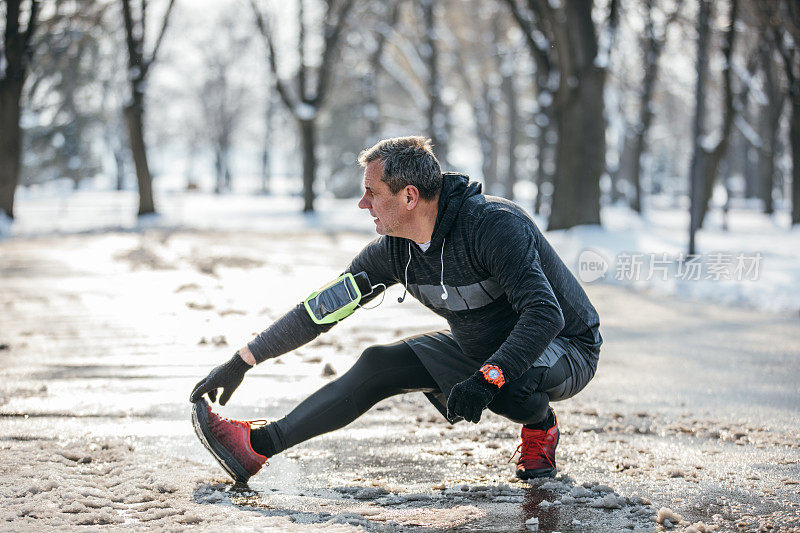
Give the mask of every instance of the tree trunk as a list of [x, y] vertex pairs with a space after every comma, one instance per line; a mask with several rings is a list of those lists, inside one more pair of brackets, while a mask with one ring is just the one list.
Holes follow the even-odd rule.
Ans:
[[759, 128], [762, 141], [762, 146], [758, 153], [758, 169], [759, 197], [763, 199], [764, 213], [770, 215], [774, 212], [773, 198], [775, 167], [775, 151], [779, 124], [775, 118], [780, 113], [775, 113], [775, 104], [768, 95], [769, 101], [760, 114], [759, 123]]
[[271, 155], [271, 150], [273, 126], [276, 112], [276, 104], [274, 99], [274, 95], [271, 89], [267, 97], [265, 113], [265, 134], [263, 140], [261, 159], [261, 193], [268, 194], [270, 190], [270, 184], [272, 176]]
[[760, 198], [760, 185], [759, 164], [761, 160], [760, 154], [765, 147], [765, 143], [763, 135], [763, 125], [759, 118], [761, 114], [761, 106], [756, 102], [745, 101], [741, 112], [745, 123], [754, 125], [761, 143], [751, 144], [749, 139], [743, 134], [738, 136], [739, 142], [735, 151], [738, 155], [739, 159], [738, 165], [744, 177], [744, 195], [745, 199]]
[[622, 149], [619, 156], [618, 168], [613, 183], [611, 198], [612, 203], [624, 198], [630, 207], [634, 209], [634, 200], [630, 197], [628, 185], [632, 185], [637, 178], [636, 175], [638, 163], [634, 157], [635, 148], [637, 141], [637, 135], [634, 127], [630, 125], [626, 125], [622, 143]]
[[215, 150], [215, 154], [216, 162], [215, 166], [216, 170], [216, 178], [217, 186], [215, 192], [218, 193], [232, 191], [232, 181], [230, 167], [230, 160], [229, 155], [230, 151], [229, 144], [227, 140], [227, 135], [223, 134], [221, 138], [217, 140], [217, 146]]
[[223, 152], [224, 178], [225, 189], [228, 193], [232, 191], [232, 176], [230, 163], [229, 148], [226, 147]]
[[[298, 38], [299, 66], [294, 76], [297, 83], [296, 97], [292, 95], [290, 90], [278, 75], [277, 54], [271, 34], [254, 0], [250, 0], [257, 25], [267, 47], [270, 68], [277, 93], [289, 111], [298, 123], [303, 151], [303, 180], [304, 212], [313, 212], [314, 192], [313, 188], [316, 174], [315, 141], [315, 120], [328, 92], [329, 80], [333, 66], [337, 64], [335, 53], [349, 12], [354, 4], [354, 0], [344, 0], [335, 11], [337, 15], [333, 16], [334, 2], [328, 2], [323, 21], [323, 42], [321, 63], [316, 72], [316, 88], [313, 95], [308, 94], [307, 76], [305, 60], [305, 28], [303, 15], [299, 12]], [[302, 10], [302, 1], [299, 5]]]
[[314, 192], [314, 184], [316, 171], [315, 142], [315, 132], [316, 126], [314, 120], [299, 120], [299, 125], [301, 132], [301, 141], [303, 153], [303, 191], [304, 205], [303, 212], [313, 212], [313, 205], [315, 197]]
[[559, 46], [560, 85], [556, 96], [555, 115], [558, 138], [554, 190], [548, 230], [564, 229], [583, 224], [600, 224], [599, 199], [600, 195], [599, 180], [605, 169], [605, 159], [604, 70], [594, 63], [597, 53], [597, 39], [591, 15], [592, 0], [576, 0], [565, 3], [565, 21], [556, 21], [562, 27], [557, 31], [568, 39]]
[[552, 118], [552, 107], [540, 109], [538, 120], [539, 132], [536, 142], [537, 146], [537, 156], [538, 162], [534, 179], [536, 186], [536, 198], [534, 204], [534, 214], [540, 214], [544, 196], [542, 189], [544, 183], [552, 183], [553, 178], [551, 172], [548, 172], [548, 161], [553, 155], [553, 148], [548, 139], [548, 135], [551, 131]]
[[794, 94], [791, 104], [790, 133], [790, 142], [792, 151], [792, 226], [800, 224], [800, 94]]
[[723, 205], [722, 212], [722, 230], [726, 232], [729, 230], [729, 217], [730, 205], [733, 192], [730, 186], [730, 179], [724, 179], [724, 185], [726, 193], [725, 201]]
[[[742, 144], [742, 166], [745, 178], [745, 198], [761, 198], [761, 193], [760, 164], [762, 157], [760, 154], [765, 147], [763, 133], [764, 131], [760, 114], [761, 107], [757, 104], [748, 106], [749, 113], [746, 120], [750, 124], [755, 124], [760, 138], [762, 141], [762, 147], [752, 146], [746, 138]], [[755, 113], [759, 113], [759, 119], [756, 119]]]
[[378, 90], [379, 74], [381, 70], [381, 63], [388, 35], [396, 25], [399, 17], [399, 0], [391, 3], [389, 16], [386, 23], [381, 22], [375, 32], [375, 47], [371, 52], [369, 58], [369, 69], [364, 78], [364, 110], [367, 122], [368, 141], [366, 145], [371, 145], [379, 141], [382, 127]]
[[436, 36], [434, 8], [435, 0], [421, 0], [423, 14], [425, 35], [423, 39], [425, 46], [425, 55], [428, 72], [427, 88], [429, 97], [428, 118], [428, 134], [432, 141], [434, 151], [443, 169], [447, 169], [449, 119], [446, 108], [441, 99], [441, 88], [438, 64], [438, 44]]
[[652, 98], [658, 73], [658, 61], [660, 53], [660, 47], [653, 34], [652, 21], [650, 21], [648, 44], [646, 51], [645, 71], [642, 91], [640, 99], [639, 122], [633, 147], [632, 158], [633, 162], [631, 180], [633, 186], [634, 194], [632, 201], [632, 208], [641, 214], [641, 176], [642, 156], [646, 150], [647, 135], [653, 118], [652, 105]]
[[375, 62], [371, 62], [369, 70], [365, 75], [363, 80], [364, 102], [363, 110], [367, 124], [367, 131], [368, 139], [366, 144], [371, 145], [378, 142], [381, 130], [380, 109], [377, 90], [377, 71], [380, 67], [380, 57]]
[[556, 160], [556, 172], [551, 212], [548, 226], [549, 230], [565, 229], [578, 225], [600, 223], [599, 200], [599, 179], [605, 167], [605, 129], [602, 76], [602, 72], [596, 68], [591, 68], [580, 83], [579, 95], [572, 104], [556, 112], [556, 121], [559, 132]]
[[14, 218], [14, 196], [19, 180], [21, 161], [21, 142], [22, 134], [19, 122], [21, 112], [20, 99], [24, 80], [2, 79], [0, 83], [0, 212], [4, 212], [9, 218]]
[[771, 49], [766, 46], [762, 46], [760, 51], [761, 55], [761, 61], [764, 74], [764, 89], [767, 99], [767, 105], [761, 108], [759, 130], [762, 141], [762, 146], [759, 152], [759, 161], [760, 195], [764, 203], [764, 212], [771, 215], [774, 211], [773, 200], [775, 169], [775, 159], [783, 100], [776, 78], [776, 71]]
[[270, 150], [267, 142], [265, 139], [261, 157], [261, 190], [262, 194], [267, 194], [270, 192], [271, 170]]
[[518, 179], [516, 170], [517, 164], [516, 150], [518, 145], [518, 114], [516, 89], [514, 86], [514, 71], [503, 74], [501, 86], [506, 106], [508, 135], [507, 136], [507, 162], [506, 173], [504, 182], [505, 186], [505, 197], [512, 200], [514, 199], [514, 187]]
[[0, 52], [0, 214], [4, 213], [13, 220], [14, 214], [14, 196], [19, 182], [21, 166], [22, 131], [20, 125], [21, 107], [20, 100], [29, 62], [31, 58], [31, 50], [30, 41], [36, 27], [39, 4], [36, 0], [32, 0], [29, 6], [27, 28], [22, 32], [19, 24], [21, 0], [10, 0], [5, 3], [4, 15], [5, 19], [4, 31], [0, 34], [2, 45]]
[[708, 210], [717, 176], [720, 163], [727, 149], [735, 113], [731, 80], [732, 60], [732, 49], [734, 44], [736, 33], [734, 28], [736, 23], [738, 11], [738, 0], [730, 0], [730, 11], [729, 26], [725, 40], [722, 46], [725, 59], [722, 71], [723, 85], [723, 123], [719, 143], [710, 153], [704, 150], [701, 155], [707, 159], [702, 166], [704, 170], [704, 175], [702, 179], [701, 200], [699, 207], [699, 213], [698, 228], [702, 226]]
[[218, 146], [214, 151], [215, 184], [214, 193], [217, 194], [221, 194], [223, 190], [224, 174], [222, 155]]
[[695, 113], [693, 129], [693, 153], [690, 172], [690, 215], [689, 242], [688, 255], [694, 255], [696, 250], [695, 241], [695, 235], [700, 226], [701, 212], [700, 204], [702, 200], [703, 178], [705, 174], [703, 166], [706, 160], [704, 149], [701, 143], [704, 129], [705, 113], [705, 95], [708, 55], [709, 27], [711, 4], [709, 0], [701, 0], [698, 21], [697, 69], [695, 96]]
[[146, 214], [155, 213], [153, 197], [151, 176], [148, 164], [143, 131], [143, 117], [144, 113], [143, 102], [143, 94], [135, 93], [132, 103], [124, 107], [124, 112], [128, 130], [132, 155], [136, 171], [139, 191], [139, 207], [137, 215], [141, 216]]
[[475, 107], [475, 129], [481, 152], [481, 167], [484, 184], [484, 194], [494, 194], [497, 182], [498, 155], [496, 110], [490, 94], [491, 90], [488, 84], [483, 84], [481, 95], [476, 97]]
[[116, 190], [121, 192], [124, 188], [125, 176], [125, 161], [123, 149], [123, 145], [116, 141], [115, 140], [113, 150], [113, 155], [115, 163], [116, 177]]
[[[536, 89], [537, 107], [533, 118], [538, 128], [537, 147], [537, 165], [534, 177], [537, 192], [534, 204], [534, 213], [539, 214], [541, 209], [543, 197], [542, 189], [545, 182], [553, 184], [550, 168], [546, 163], [552, 155], [553, 145], [559, 140], [551, 141], [548, 134], [554, 133], [553, 86], [553, 59], [550, 54], [555, 54], [553, 29], [554, 21], [548, 20], [549, 14], [544, 3], [528, 2], [528, 15], [523, 14], [515, 0], [505, 0], [512, 15], [525, 36], [525, 41], [535, 64], [534, 85]], [[534, 36], [538, 34], [541, 37], [547, 34], [546, 43]], [[590, 32], [593, 34], [593, 25]]]
[[195, 176], [195, 163], [196, 155], [198, 151], [195, 144], [194, 140], [190, 140], [187, 146], [186, 162], [187, 161], [185, 172], [186, 188], [187, 191], [194, 191], [199, 189]]

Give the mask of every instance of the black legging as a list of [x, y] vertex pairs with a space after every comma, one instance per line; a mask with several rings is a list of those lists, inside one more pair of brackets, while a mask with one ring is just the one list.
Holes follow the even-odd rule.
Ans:
[[393, 344], [373, 346], [366, 349], [354, 365], [341, 377], [326, 385], [306, 399], [285, 417], [264, 427], [274, 446], [274, 453], [278, 453], [315, 436], [341, 428], [352, 422], [380, 401], [394, 395], [417, 391], [428, 392], [437, 390], [438, 386], [410, 347], [401, 341]]
[[[273, 455], [318, 435], [344, 427], [359, 417], [381, 400], [396, 395], [409, 392], [439, 392], [438, 385], [411, 348], [404, 341], [392, 344], [373, 346], [366, 349], [357, 361], [344, 375], [315, 392], [283, 418], [256, 430], [259, 442], [263, 436], [268, 436], [271, 446], [263, 452]], [[547, 390], [564, 382], [569, 373], [567, 358], [562, 356], [553, 367], [532, 367], [518, 379], [506, 385], [486, 408], [519, 424], [539, 424], [548, 420], [549, 400]]]

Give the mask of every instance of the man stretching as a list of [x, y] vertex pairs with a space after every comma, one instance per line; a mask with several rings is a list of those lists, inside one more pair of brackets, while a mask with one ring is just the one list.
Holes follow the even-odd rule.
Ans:
[[[197, 384], [191, 394], [193, 424], [200, 440], [236, 481], [246, 482], [270, 457], [315, 436], [346, 426], [384, 398], [413, 391], [422, 391], [451, 424], [462, 419], [477, 423], [486, 408], [522, 426], [516, 475], [523, 479], [555, 475], [559, 429], [550, 402], [566, 399], [581, 391], [595, 374], [601, 343], [599, 316], [581, 287], [524, 209], [509, 200], [481, 194], [481, 186], [460, 174], [442, 172], [428, 140], [420, 136], [387, 139], [360, 153], [359, 162], [364, 168], [364, 194], [357, 205], [371, 213], [379, 235], [352, 260], [343, 277], [326, 292], [297, 305]], [[250, 422], [224, 419], [213, 413], [203, 394], [214, 402], [221, 388], [220, 404], [224, 406], [252, 366], [300, 347], [327, 330], [359, 303], [366, 303], [394, 283], [402, 283], [407, 293], [447, 320], [450, 330], [420, 334], [391, 344], [367, 347], [349, 371], [310, 396], [283, 418], [255, 429]]]

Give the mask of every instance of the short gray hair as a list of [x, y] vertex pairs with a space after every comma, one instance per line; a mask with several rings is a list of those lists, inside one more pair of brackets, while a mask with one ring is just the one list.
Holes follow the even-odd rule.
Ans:
[[383, 163], [382, 179], [389, 187], [394, 195], [408, 185], [412, 185], [418, 189], [421, 197], [426, 200], [434, 199], [442, 188], [442, 173], [440, 165], [433, 152], [432, 148], [431, 139], [421, 136], [408, 136], [387, 139], [380, 141], [370, 148], [362, 151], [358, 159], [359, 164], [363, 167], [374, 161], [379, 161]]

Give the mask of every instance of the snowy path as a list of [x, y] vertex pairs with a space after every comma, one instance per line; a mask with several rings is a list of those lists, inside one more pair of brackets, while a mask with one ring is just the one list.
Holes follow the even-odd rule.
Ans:
[[[664, 527], [650, 520], [664, 506], [683, 516], [682, 528], [698, 521], [723, 529], [800, 526], [800, 329], [796, 318], [651, 296], [610, 286], [594, 285], [587, 288], [600, 313], [605, 343], [597, 376], [579, 397], [555, 405], [562, 430], [559, 478], [536, 487], [514, 482], [507, 461], [517, 444], [518, 427], [489, 413], [481, 424], [448, 426], [420, 394], [389, 399], [347, 428], [300, 445], [276, 458], [245, 488], [232, 486], [192, 434], [187, 397], [193, 384], [255, 333], [312, 289], [330, 279], [367, 240], [364, 235], [303, 232], [287, 235], [150, 230], [143, 233], [87, 234], [0, 241], [0, 530], [54, 529], [83, 525], [217, 530], [224, 528], [325, 531], [441, 529], [526, 531], [526, 521], [537, 517], [541, 531], [650, 530]], [[413, 301], [397, 304], [395, 287], [377, 310], [361, 311], [313, 344], [253, 370], [222, 413], [229, 417], [274, 418], [329, 379], [321, 375], [326, 363], [341, 374], [365, 346], [444, 326], [441, 320]]]

